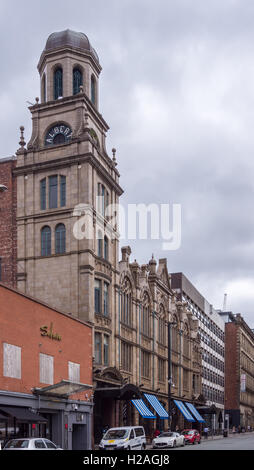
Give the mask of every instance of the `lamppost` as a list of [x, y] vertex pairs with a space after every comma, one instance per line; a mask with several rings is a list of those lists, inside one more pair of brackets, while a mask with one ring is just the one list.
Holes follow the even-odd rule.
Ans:
[[172, 406], [171, 396], [172, 376], [172, 367], [171, 348], [171, 326], [178, 324], [174, 321], [170, 322], [169, 320], [168, 325], [168, 410], [169, 420], [168, 422], [169, 426], [168, 426], [171, 431], [172, 413]]

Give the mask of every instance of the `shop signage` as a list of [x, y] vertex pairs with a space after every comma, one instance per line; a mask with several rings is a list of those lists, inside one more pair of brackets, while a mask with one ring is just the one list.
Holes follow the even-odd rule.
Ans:
[[60, 335], [56, 333], [53, 333], [53, 324], [51, 321], [49, 329], [47, 325], [40, 327], [41, 335], [41, 336], [45, 336], [49, 337], [49, 338], [54, 340], [61, 341], [61, 339], [62, 339]]

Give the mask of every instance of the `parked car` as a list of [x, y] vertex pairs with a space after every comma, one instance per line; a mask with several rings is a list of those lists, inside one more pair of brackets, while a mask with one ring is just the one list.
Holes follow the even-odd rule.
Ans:
[[171, 447], [184, 446], [185, 444], [185, 440], [184, 436], [179, 434], [180, 433], [173, 432], [167, 431], [169, 432], [163, 432], [157, 437], [153, 439], [152, 444], [153, 449], [160, 448], [167, 448]]
[[44, 438], [18, 438], [16, 439], [12, 439], [7, 442], [3, 449], [4, 450], [62, 450], [62, 449], [49, 440]]
[[127, 426], [125, 427], [111, 428], [104, 434], [102, 439], [99, 445], [99, 450], [123, 450], [140, 449], [144, 450], [146, 447], [146, 438], [144, 428], [140, 426]]
[[185, 429], [187, 430], [183, 430], [181, 433], [184, 437], [186, 445], [187, 444], [191, 444], [195, 445], [196, 443], [200, 444], [201, 442], [201, 436], [198, 430], [192, 429]]

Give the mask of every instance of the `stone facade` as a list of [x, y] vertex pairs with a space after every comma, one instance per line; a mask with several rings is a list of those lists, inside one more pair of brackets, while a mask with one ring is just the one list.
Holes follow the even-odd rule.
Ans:
[[[146, 265], [139, 266], [137, 262], [130, 263], [130, 247], [122, 248], [122, 258], [119, 263], [118, 223], [105, 212], [110, 204], [117, 205], [122, 194], [114, 149], [112, 158], [108, 156], [106, 148], [106, 135], [108, 126], [98, 110], [98, 96], [100, 65], [96, 53], [84, 39], [83, 33], [64, 32], [52, 34], [41, 56], [38, 68], [41, 79], [41, 101], [30, 107], [33, 125], [31, 137], [26, 147], [22, 133], [15, 172], [17, 180], [17, 229], [18, 233], [17, 278], [18, 288], [28, 295], [32, 295], [58, 309], [92, 325], [94, 336], [93, 348], [94, 410], [94, 422], [95, 440], [100, 439], [103, 425], [144, 423], [131, 403], [131, 398], [140, 397], [146, 391], [157, 395], [167, 409], [168, 403], [168, 348], [167, 327], [168, 321], [175, 320], [175, 326], [172, 331], [172, 354], [173, 374], [172, 397], [197, 403], [201, 392], [200, 345], [197, 333], [197, 322], [180, 301], [176, 302], [165, 258], [158, 263], [153, 259]], [[82, 74], [82, 84], [78, 93], [73, 94], [73, 70], [78, 67]], [[60, 224], [64, 231], [64, 249], [59, 253], [57, 246], [59, 241], [57, 229]], [[173, 425], [184, 426], [183, 419], [174, 407]], [[145, 422], [148, 432], [152, 433], [152, 427], [164, 425], [160, 422]], [[60, 69], [61, 80], [57, 82], [55, 73]], [[64, 199], [62, 195], [61, 180], [64, 179]], [[61, 94], [54, 100], [56, 91]]]

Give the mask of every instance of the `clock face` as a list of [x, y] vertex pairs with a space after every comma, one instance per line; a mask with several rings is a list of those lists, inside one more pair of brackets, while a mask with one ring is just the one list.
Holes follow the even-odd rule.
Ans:
[[46, 146], [55, 145], [63, 143], [66, 143], [70, 141], [72, 136], [72, 131], [70, 127], [69, 127], [64, 124], [57, 124], [48, 131], [45, 138], [45, 144]]

